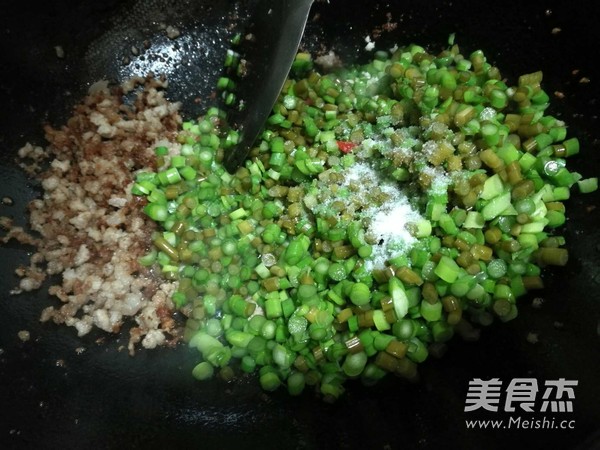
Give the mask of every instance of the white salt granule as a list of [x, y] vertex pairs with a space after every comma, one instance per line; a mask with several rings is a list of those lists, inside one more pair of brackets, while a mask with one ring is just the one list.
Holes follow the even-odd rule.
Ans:
[[448, 187], [451, 183], [451, 178], [444, 168], [440, 166], [425, 166], [422, 170], [422, 172], [430, 177], [431, 181], [431, 185], [429, 189], [429, 192], [434, 195], [441, 195], [447, 192]]
[[480, 120], [484, 121], [491, 120], [497, 115], [497, 113], [495, 109], [490, 107], [486, 107], [481, 111], [479, 116]]
[[344, 173], [345, 180], [342, 186], [347, 186], [351, 184], [358, 187], [358, 191], [353, 192], [351, 200], [358, 198], [368, 204], [371, 195], [377, 188], [389, 198], [380, 205], [374, 204], [365, 208], [361, 214], [362, 218], [371, 219], [365, 234], [372, 236], [377, 242], [373, 247], [373, 253], [365, 262], [367, 270], [383, 268], [386, 260], [393, 258], [409, 250], [416, 241], [407, 228], [407, 224], [418, 221], [422, 219], [418, 211], [413, 208], [404, 192], [400, 189], [399, 184], [383, 180], [378, 172], [367, 164], [362, 162], [357, 162]]
[[371, 223], [367, 230], [367, 234], [373, 235], [379, 242], [373, 246], [373, 253], [366, 261], [366, 266], [367, 270], [383, 268], [386, 261], [407, 252], [417, 240], [407, 229], [407, 224], [421, 220], [420, 214], [410, 205], [407, 199], [402, 193], [397, 200], [393, 203], [376, 209], [375, 214]]

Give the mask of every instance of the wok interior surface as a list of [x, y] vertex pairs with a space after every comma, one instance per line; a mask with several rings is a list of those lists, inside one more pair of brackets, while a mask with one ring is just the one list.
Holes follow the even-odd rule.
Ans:
[[[74, 330], [37, 322], [41, 309], [55, 301], [41, 291], [11, 297], [8, 293], [18, 280], [13, 274], [16, 265], [26, 263], [31, 250], [12, 243], [0, 249], [3, 276], [0, 280], [0, 447], [5, 448], [78, 448], [92, 444], [96, 448], [349, 448], [464, 448], [596, 448], [600, 421], [600, 392], [597, 381], [600, 360], [598, 328], [600, 315], [599, 270], [598, 192], [580, 196], [574, 187], [572, 198], [566, 203], [569, 220], [564, 231], [571, 257], [567, 267], [546, 271], [543, 308], [531, 308], [532, 295], [521, 300], [518, 319], [484, 329], [478, 343], [466, 343], [454, 338], [445, 357], [420, 365], [421, 381], [415, 385], [390, 377], [371, 389], [349, 381], [345, 395], [335, 404], [325, 404], [308, 390], [299, 398], [290, 398], [285, 390], [264, 394], [253, 376], [228, 384], [218, 380], [196, 383], [190, 375], [197, 356], [186, 348], [139, 351], [133, 359], [119, 348], [127, 339], [93, 333], [77, 339]], [[0, 215], [9, 215], [24, 225], [26, 204], [41, 192], [34, 181], [26, 178], [14, 164], [15, 151], [27, 141], [43, 146], [42, 123], [60, 124], [91, 83], [101, 78], [119, 81], [148, 71], [165, 72], [171, 82], [167, 97], [182, 102], [183, 116], [194, 117], [207, 108], [233, 27], [243, 24], [249, 2], [172, 0], [91, 2], [62, 0], [33, 7], [25, 2], [8, 1], [0, 20], [2, 63], [0, 90], [3, 102], [0, 125], [0, 195], [14, 198], [14, 206], [0, 206]], [[465, 54], [481, 48], [513, 83], [519, 74], [543, 69], [546, 92], [564, 92], [564, 99], [552, 98], [552, 113], [569, 124], [569, 135], [579, 137], [583, 152], [569, 161], [569, 167], [589, 177], [598, 175], [600, 153], [598, 113], [599, 84], [598, 49], [587, 50], [587, 43], [598, 42], [597, 7], [593, 1], [559, 2], [393, 1], [357, 2], [333, 0], [314, 4], [302, 45], [309, 50], [335, 50], [347, 62], [367, 59], [364, 38], [389, 20], [399, 25], [392, 31], [384, 31], [376, 42], [378, 50], [417, 42], [435, 53], [443, 49], [451, 32]], [[578, 380], [573, 413], [552, 413], [548, 418], [575, 420], [574, 430], [466, 429], [465, 419], [507, 419], [506, 413], [463, 412], [469, 379], [500, 378], [506, 384], [514, 378]], [[181, 35], [173, 40], [166, 36], [165, 25], [176, 26]], [[539, 333], [539, 343], [532, 345], [525, 340], [530, 331]], [[20, 342], [16, 332], [27, 329], [32, 341]], [[521, 413], [524, 418], [542, 419], [542, 414]], [[65, 50], [64, 58], [56, 57], [57, 44]]]

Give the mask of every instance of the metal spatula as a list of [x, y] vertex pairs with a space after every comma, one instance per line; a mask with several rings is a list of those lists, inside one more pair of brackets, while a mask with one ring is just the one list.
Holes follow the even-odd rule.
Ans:
[[243, 56], [246, 61], [246, 74], [238, 83], [236, 94], [239, 101], [243, 102], [244, 108], [228, 110], [228, 119], [231, 125], [240, 132], [240, 139], [237, 145], [229, 150], [224, 159], [224, 164], [228, 171], [233, 172], [244, 161], [270, 113], [288, 74], [299, 45], [313, 0], [259, 0], [253, 13], [250, 27], [253, 37], [251, 41], [244, 44]]

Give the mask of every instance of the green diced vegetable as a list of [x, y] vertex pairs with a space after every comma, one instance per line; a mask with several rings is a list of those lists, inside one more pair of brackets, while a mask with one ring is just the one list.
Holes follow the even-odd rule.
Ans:
[[[144, 214], [157, 223], [151, 250], [138, 261], [179, 284], [171, 299], [188, 317], [184, 337], [201, 354], [192, 376], [201, 380], [212, 377], [216, 367], [231, 374], [235, 359], [243, 373], [258, 373], [259, 384], [269, 392], [284, 384], [291, 395], [299, 395], [309, 387], [330, 401], [343, 394], [345, 379], [358, 378], [371, 385], [389, 372], [414, 381], [419, 364], [456, 333], [469, 336], [470, 323], [489, 325], [495, 317], [504, 322], [517, 317], [517, 300], [531, 290], [543, 287], [543, 266], [568, 264], [564, 238], [554, 235], [567, 220], [565, 204], [575, 183], [582, 193], [597, 191], [597, 177], [585, 178], [567, 168], [566, 159], [581, 152], [577, 137], [567, 137], [567, 125], [545, 112], [550, 99], [541, 86], [541, 71], [520, 76], [517, 86], [510, 86], [480, 50], [463, 57], [456, 46], [432, 56], [423, 47], [412, 45], [392, 53], [377, 51], [372, 62], [329, 74], [318, 73], [308, 52], [298, 54], [288, 78], [249, 159], [234, 173], [228, 173], [222, 165], [223, 156], [240, 140], [240, 133], [228, 126], [225, 111], [212, 107], [197, 121], [185, 121], [173, 147], [156, 147], [157, 171], [139, 173], [131, 193], [145, 198]], [[224, 103], [233, 105], [241, 56], [231, 49], [226, 55], [224, 75], [216, 82]]]

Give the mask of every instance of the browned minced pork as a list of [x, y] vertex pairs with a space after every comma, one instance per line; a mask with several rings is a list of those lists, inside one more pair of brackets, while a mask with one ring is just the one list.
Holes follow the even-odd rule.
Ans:
[[[111, 333], [118, 333], [127, 317], [133, 319], [128, 348], [132, 354], [136, 344], [151, 348], [176, 341], [179, 335], [173, 316], [173, 304], [170, 299], [176, 283], [162, 281], [137, 263], [137, 259], [148, 250], [155, 224], [142, 213], [143, 200], [130, 193], [136, 171], [154, 169], [154, 149], [158, 144], [173, 147], [181, 120], [178, 103], [171, 103], [164, 98], [165, 80], [149, 77], [132, 79], [119, 88], [109, 88], [107, 83], [96, 83], [65, 125], [59, 129], [45, 127], [46, 137], [50, 145], [45, 149], [27, 144], [19, 152], [23, 168], [41, 180], [44, 195], [29, 204], [31, 234], [12, 224], [9, 218], [0, 218], [0, 226], [8, 231], [1, 241], [16, 240], [36, 247], [29, 266], [18, 268], [17, 272], [22, 278], [14, 293], [38, 289], [48, 275], [60, 275], [62, 283], [49, 287], [49, 293], [59, 299], [61, 304], [43, 309], [41, 320], [75, 327], [81, 337], [96, 327]], [[130, 105], [124, 101], [124, 95], [133, 90], [135, 99]]]

